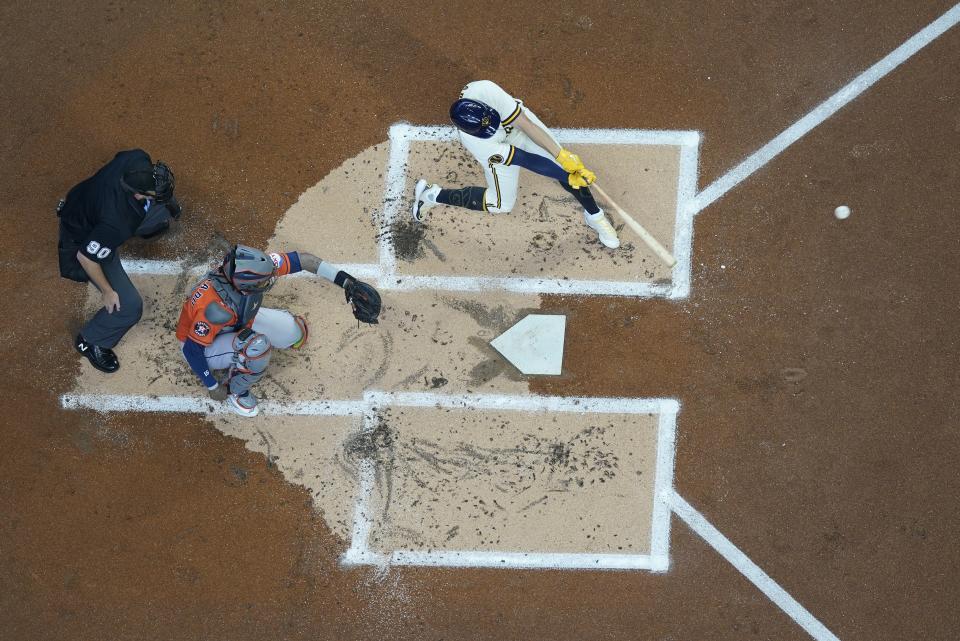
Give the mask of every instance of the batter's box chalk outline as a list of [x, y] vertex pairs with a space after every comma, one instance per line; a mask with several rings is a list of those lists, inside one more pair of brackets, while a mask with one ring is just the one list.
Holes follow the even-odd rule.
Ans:
[[406, 185], [406, 172], [411, 142], [424, 141], [454, 142], [456, 138], [454, 126], [418, 126], [407, 123], [395, 123], [389, 130], [390, 149], [385, 179], [384, 205], [379, 236], [379, 257], [382, 274], [379, 284], [382, 288], [397, 290], [428, 289], [452, 291], [470, 291], [497, 290], [529, 294], [560, 294], [626, 296], [645, 298], [684, 299], [690, 293], [694, 208], [690, 206], [696, 195], [700, 133], [696, 131], [649, 130], [635, 129], [551, 129], [558, 141], [565, 144], [673, 145], [680, 146], [680, 164], [678, 174], [676, 213], [673, 245], [675, 261], [669, 284], [630, 281], [578, 280], [526, 277], [462, 277], [410, 275], [399, 274], [397, 257], [388, 232], [403, 215], [399, 209], [404, 200]]
[[[641, 414], [658, 416], [654, 488], [651, 521], [650, 554], [516, 553], [460, 550], [425, 552], [402, 550], [383, 552], [370, 549], [368, 542], [372, 523], [367, 508], [375, 485], [375, 469], [372, 460], [362, 459], [358, 467], [359, 493], [355, 503], [350, 546], [340, 560], [345, 565], [471, 567], [522, 569], [538, 568], [646, 570], [665, 573], [669, 568], [670, 523], [672, 507], [677, 416], [681, 405], [673, 398], [645, 399], [606, 397], [564, 397], [469, 394], [453, 395], [367, 391], [361, 400], [324, 400], [289, 402], [261, 401], [262, 415], [311, 416], [357, 416], [361, 421], [361, 429], [372, 431], [376, 425], [376, 411], [387, 406], [450, 409], [461, 409], [592, 414]], [[106, 394], [68, 394], [60, 396], [63, 409], [105, 412], [161, 412], [209, 415], [234, 415], [227, 406], [202, 397]]]
[[380, 551], [371, 549], [368, 542], [373, 520], [369, 507], [375, 487], [375, 469], [373, 460], [363, 459], [358, 466], [358, 495], [355, 504], [350, 548], [340, 557], [343, 565], [404, 566], [422, 566], [460, 568], [646, 570], [660, 573], [669, 570], [670, 521], [673, 484], [677, 413], [681, 405], [674, 399], [651, 399], [478, 395], [442, 395], [426, 393], [398, 393], [368, 392], [364, 398], [370, 405], [363, 415], [362, 431], [372, 432], [377, 424], [376, 409], [390, 406], [447, 409], [469, 409], [529, 412], [562, 412], [586, 414], [655, 414], [658, 418], [650, 554], [613, 554], [487, 551], [463, 550], [423, 551], [400, 550]]

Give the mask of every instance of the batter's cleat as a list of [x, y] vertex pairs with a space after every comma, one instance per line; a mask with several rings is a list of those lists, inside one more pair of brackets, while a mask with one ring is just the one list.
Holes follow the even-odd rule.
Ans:
[[115, 373], [119, 368], [119, 362], [115, 353], [110, 349], [97, 346], [86, 341], [81, 335], [77, 335], [75, 342], [75, 347], [79, 353], [87, 357], [93, 367], [105, 373]]
[[290, 346], [291, 348], [297, 350], [303, 347], [307, 343], [309, 331], [306, 321], [302, 316], [294, 316], [294, 320], [301, 331], [301, 338]]
[[615, 249], [621, 245], [616, 231], [607, 219], [602, 209], [601, 210], [594, 214], [590, 214], [584, 211], [584, 219], [587, 225], [597, 232], [600, 242], [608, 248]]
[[425, 219], [424, 211], [437, 204], [436, 198], [440, 191], [440, 186], [435, 184], [428, 187], [427, 181], [423, 179], [419, 179], [415, 185], [414, 198], [411, 210], [412, 216], [415, 221], [419, 223], [423, 223]]
[[253, 417], [258, 415], [259, 411], [258, 403], [256, 397], [248, 391], [239, 395], [231, 393], [228, 397], [227, 401], [231, 409], [236, 413], [244, 417]]

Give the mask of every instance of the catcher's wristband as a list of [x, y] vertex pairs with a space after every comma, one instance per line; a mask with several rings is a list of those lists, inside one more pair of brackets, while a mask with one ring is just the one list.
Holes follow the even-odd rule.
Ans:
[[356, 279], [345, 271], [339, 270], [334, 279], [334, 283], [342, 288], [346, 288], [347, 281], [355, 281]]
[[318, 276], [320, 276], [334, 283], [339, 271], [336, 266], [321, 260], [316, 272]]

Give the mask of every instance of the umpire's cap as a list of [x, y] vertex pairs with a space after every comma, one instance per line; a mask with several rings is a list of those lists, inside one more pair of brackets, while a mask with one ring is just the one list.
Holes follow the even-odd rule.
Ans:
[[450, 117], [453, 123], [463, 132], [484, 139], [492, 137], [500, 127], [501, 119], [499, 113], [491, 107], [481, 102], [469, 99], [459, 99], [450, 106]]

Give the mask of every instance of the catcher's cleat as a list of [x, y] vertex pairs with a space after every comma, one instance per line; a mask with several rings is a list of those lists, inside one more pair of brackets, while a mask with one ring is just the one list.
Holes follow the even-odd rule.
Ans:
[[236, 413], [244, 417], [253, 417], [259, 414], [259, 407], [256, 397], [248, 391], [238, 395], [231, 393], [228, 397], [227, 401], [231, 409]]
[[115, 353], [110, 349], [97, 346], [90, 343], [85, 340], [81, 335], [77, 335], [75, 343], [75, 347], [79, 353], [87, 357], [93, 367], [105, 373], [115, 373], [119, 368], [119, 362]]
[[619, 247], [620, 243], [616, 231], [607, 219], [603, 211], [602, 209], [595, 214], [590, 214], [584, 211], [584, 219], [587, 225], [597, 232], [600, 242], [608, 248], [615, 249]]
[[306, 343], [308, 339], [308, 333], [309, 333], [307, 324], [305, 320], [302, 316], [294, 316], [294, 319], [302, 334], [300, 339], [291, 345], [291, 348], [296, 350], [302, 348]]
[[428, 187], [426, 180], [420, 178], [415, 185], [413, 204], [411, 209], [412, 217], [416, 222], [423, 223], [425, 219], [424, 211], [437, 204], [436, 198], [440, 191], [440, 186], [435, 184]]

